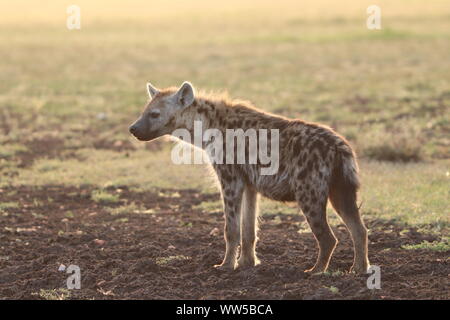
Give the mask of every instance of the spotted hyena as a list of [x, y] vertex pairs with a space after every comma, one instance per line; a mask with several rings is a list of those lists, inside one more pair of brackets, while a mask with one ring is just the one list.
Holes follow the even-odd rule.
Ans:
[[[177, 129], [184, 128], [190, 132], [194, 131], [194, 121], [201, 121], [203, 129], [215, 128], [224, 133], [228, 129], [277, 129], [279, 136], [279, 166], [277, 172], [271, 175], [262, 175], [260, 170], [263, 165], [259, 162], [251, 164], [212, 164], [220, 186], [224, 209], [225, 221], [224, 231], [226, 246], [225, 256], [218, 268], [231, 269], [254, 266], [260, 263], [255, 254], [258, 226], [258, 212], [257, 203], [259, 194], [274, 200], [286, 202], [295, 201], [305, 216], [319, 246], [319, 253], [316, 263], [308, 272], [322, 272], [327, 269], [331, 256], [337, 244], [337, 240], [327, 221], [326, 208], [328, 199], [348, 228], [354, 244], [354, 259], [352, 270], [363, 274], [369, 266], [367, 230], [360, 216], [356, 201], [359, 184], [357, 172], [358, 168], [354, 153], [347, 140], [326, 126], [297, 119], [292, 120], [258, 110], [246, 101], [231, 100], [224, 96], [196, 94], [192, 85], [186, 81], [180, 88], [157, 89], [149, 83], [147, 86], [150, 99], [141, 116], [128, 130], [140, 141], [149, 141], [164, 135], [171, 134]], [[231, 151], [225, 146], [225, 155]]]

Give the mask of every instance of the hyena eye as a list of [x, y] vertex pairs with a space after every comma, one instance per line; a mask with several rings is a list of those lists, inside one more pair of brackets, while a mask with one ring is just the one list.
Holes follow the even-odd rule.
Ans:
[[153, 118], [158, 118], [160, 115], [160, 111], [158, 110], [154, 110], [150, 112], [150, 117]]

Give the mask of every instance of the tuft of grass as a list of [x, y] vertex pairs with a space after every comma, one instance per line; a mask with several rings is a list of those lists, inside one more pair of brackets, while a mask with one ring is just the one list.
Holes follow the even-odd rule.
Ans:
[[182, 197], [181, 196], [179, 192], [160, 191], [158, 194], [159, 197], [178, 198]]
[[120, 201], [119, 196], [112, 194], [109, 193], [103, 190], [96, 190], [92, 192], [91, 196], [92, 200], [98, 203], [106, 204], [110, 204], [117, 203]]
[[399, 120], [397, 124], [394, 120], [391, 119], [385, 123], [374, 126], [370, 133], [362, 134], [361, 137], [357, 137], [358, 143], [361, 147], [363, 156], [372, 160], [404, 163], [413, 162], [419, 162], [424, 160], [425, 147], [427, 140], [419, 128], [418, 125], [404, 120]]
[[423, 241], [422, 243], [411, 245], [403, 245], [402, 248], [408, 250], [428, 250], [442, 252], [450, 251], [450, 238], [449, 238], [442, 241], [435, 241], [431, 242], [427, 241]]
[[2, 211], [6, 209], [14, 209], [19, 207], [19, 204], [16, 202], [3, 202], [1, 203], [0, 204], [0, 211]]
[[138, 205], [134, 202], [132, 202], [119, 207], [113, 208], [107, 208], [106, 210], [112, 215], [133, 214], [151, 214], [155, 213], [155, 210], [151, 209], [146, 209], [145, 207]]
[[194, 206], [193, 207], [194, 210], [198, 210], [204, 213], [210, 214], [221, 213], [223, 209], [222, 208], [222, 203], [219, 201], [202, 201], [202, 202]]
[[34, 293], [32, 294], [38, 296], [41, 298], [45, 300], [66, 300], [70, 298], [71, 294], [69, 290], [68, 289], [64, 289], [60, 288], [62, 289], [41, 289], [38, 293]]
[[0, 159], [7, 159], [11, 158], [17, 154], [22, 152], [26, 152], [27, 151], [27, 147], [21, 144], [3, 144], [5, 145], [0, 145]]
[[329, 286], [331, 287], [326, 287], [328, 290], [334, 294], [338, 294], [339, 293], [339, 289], [338, 288], [334, 286]]
[[68, 218], [74, 218], [75, 216], [73, 212], [71, 211], [69, 211], [65, 213], [65, 217]]
[[399, 162], [418, 162], [423, 160], [422, 150], [420, 146], [407, 143], [403, 144], [399, 143], [391, 144], [393, 143], [387, 143], [385, 144], [377, 145], [366, 147], [363, 152], [365, 156], [371, 159], [380, 161]]
[[181, 221], [179, 225], [181, 226], [179, 227], [192, 228], [193, 226], [192, 222], [187, 222]]
[[338, 277], [344, 275], [344, 272], [343, 272], [339, 270], [335, 271], [332, 271], [334, 272], [328, 271], [327, 271], [323, 273], [325, 276]]
[[190, 257], [182, 255], [175, 255], [177, 256], [161, 257], [157, 258], [156, 260], [156, 264], [160, 265], [160, 266], [169, 264], [170, 263], [174, 261], [180, 261], [192, 259]]
[[133, 202], [132, 203], [124, 205], [119, 207], [113, 208], [107, 208], [106, 210], [112, 215], [119, 215], [133, 213], [140, 210], [141, 208]]

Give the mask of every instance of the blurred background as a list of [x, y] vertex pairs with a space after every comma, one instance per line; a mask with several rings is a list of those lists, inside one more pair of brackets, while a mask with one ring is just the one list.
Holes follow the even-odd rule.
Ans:
[[[329, 125], [348, 138], [355, 147], [360, 158], [363, 183], [361, 198], [365, 214], [396, 219], [415, 224], [428, 224], [440, 231], [448, 225], [450, 135], [450, 2], [446, 0], [344, 1], [321, 0], [307, 1], [188, 1], [175, 0], [161, 1], [4, 1], [0, 2], [0, 187], [6, 190], [19, 186], [42, 187], [58, 185], [80, 188], [87, 185], [97, 190], [124, 185], [139, 191], [167, 188], [195, 189], [215, 193], [216, 189], [202, 166], [174, 166], [170, 160], [171, 143], [154, 142], [147, 144], [137, 142], [128, 134], [127, 127], [139, 114], [147, 100], [145, 85], [148, 80], [160, 87], [179, 85], [187, 79], [199, 89], [229, 92], [230, 96], [251, 100], [259, 108], [289, 117], [296, 117]], [[381, 8], [381, 30], [368, 30], [366, 8], [373, 3]], [[69, 30], [66, 26], [68, 6], [74, 4], [81, 8], [81, 29]], [[262, 212], [295, 212], [296, 208], [265, 201]], [[218, 200], [204, 211], [221, 210]]]

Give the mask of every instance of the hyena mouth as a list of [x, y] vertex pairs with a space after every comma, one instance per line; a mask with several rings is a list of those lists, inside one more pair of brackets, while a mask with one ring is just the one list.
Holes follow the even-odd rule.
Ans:
[[157, 131], [151, 131], [149, 132], [148, 132], [144, 135], [138, 134], [134, 134], [135, 137], [140, 141], [150, 141], [159, 137], [159, 132]]

